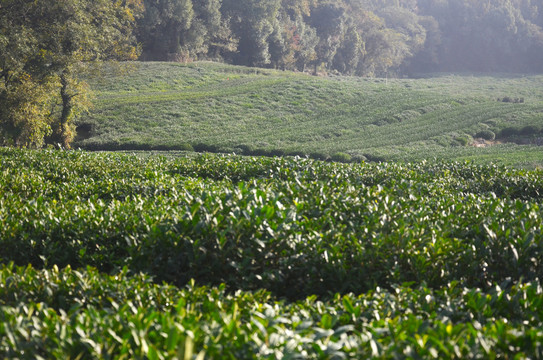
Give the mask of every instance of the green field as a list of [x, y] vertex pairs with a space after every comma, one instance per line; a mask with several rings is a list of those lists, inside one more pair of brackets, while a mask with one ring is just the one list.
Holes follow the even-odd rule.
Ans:
[[[316, 77], [298, 73], [230, 66], [216, 63], [198, 62], [186, 65], [167, 63], [136, 63], [124, 65], [132, 70], [120, 74], [110, 71], [100, 78], [89, 80], [96, 93], [95, 106], [90, 113], [79, 119], [80, 136], [73, 146], [85, 149], [134, 150], [192, 150], [257, 155], [306, 155], [323, 160], [339, 153], [348, 154], [352, 160], [384, 161], [419, 161], [424, 159], [471, 160], [481, 163], [493, 162], [526, 167], [542, 166], [543, 148], [529, 143], [541, 142], [543, 125], [543, 75], [497, 75], [491, 76], [438, 74], [416, 79], [385, 79], [342, 77]], [[473, 146], [473, 138], [485, 130], [491, 130], [499, 139], [483, 148]], [[500, 136], [504, 129], [513, 130], [515, 136]], [[528, 144], [518, 146], [511, 141]], [[338, 160], [349, 158], [339, 154]]]
[[47, 150], [40, 151], [4, 149], [0, 149], [0, 358], [18, 359], [53, 358], [88, 359], [285, 359], [347, 359], [436, 359], [538, 359], [543, 352], [543, 237], [543, 171], [449, 162], [340, 164], [288, 157], [270, 158], [204, 154], [185, 157]]

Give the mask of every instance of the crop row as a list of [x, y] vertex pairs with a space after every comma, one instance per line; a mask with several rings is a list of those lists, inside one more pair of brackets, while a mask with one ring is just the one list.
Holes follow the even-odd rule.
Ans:
[[[542, 128], [540, 77], [514, 78], [509, 79], [470, 77], [445, 77], [411, 80], [390, 79], [318, 78], [285, 72], [258, 70], [260, 76], [249, 70], [232, 67], [218, 69], [212, 64], [198, 63], [191, 67], [155, 63], [134, 65], [132, 76], [109, 76], [100, 80], [90, 79], [98, 95], [96, 108], [79, 120], [85, 129], [73, 145], [91, 150], [141, 150], [160, 149], [242, 153], [249, 155], [301, 154], [324, 160], [340, 152], [359, 158], [415, 161], [427, 158], [428, 154], [422, 147], [434, 144], [439, 151], [430, 152], [432, 156], [454, 160], [480, 155], [481, 149], [466, 146], [473, 137], [485, 130], [497, 135], [504, 129]], [[515, 156], [499, 151], [491, 159], [505, 163], [524, 166]], [[526, 98], [525, 104], [505, 103], [495, 99], [507, 97]], [[459, 145], [466, 148], [464, 157], [453, 157], [448, 150]], [[397, 156], [389, 151], [399, 147], [410, 147]]]
[[225, 287], [199, 287], [191, 283], [182, 289], [166, 285], [156, 285], [145, 275], [130, 275], [127, 268], [113, 275], [105, 275], [90, 267], [83, 270], [61, 269], [41, 270], [9, 264], [0, 266], [0, 356], [6, 358], [32, 359], [37, 358], [163, 359], [168, 358], [198, 359], [209, 358], [266, 359], [423, 358], [462, 359], [477, 358], [541, 358], [543, 337], [543, 292], [539, 282], [517, 284], [503, 288], [496, 286], [486, 290], [464, 288], [454, 281], [438, 291], [423, 286], [396, 286], [389, 291], [378, 288], [358, 296], [347, 294], [320, 301], [313, 296], [293, 303], [277, 302], [267, 291], [226, 293]]
[[460, 281], [463, 286], [487, 288], [505, 281], [531, 281], [541, 278], [543, 259], [541, 194], [543, 181], [540, 172], [461, 164], [369, 165], [330, 164], [300, 159], [269, 159], [205, 156], [179, 159], [143, 158], [121, 155], [50, 151], [46, 152], [2, 150], [1, 164], [0, 231], [0, 258], [3, 263], [13, 261], [18, 265], [83, 267], [90, 265], [108, 273], [127, 266], [131, 271], [150, 273], [156, 280], [182, 286], [193, 279], [202, 284], [226, 284], [229, 289], [267, 289], [278, 295], [293, 299], [309, 296], [351, 292], [359, 293], [379, 287], [387, 288], [403, 282], [425, 283], [432, 288], [439, 288], [453, 281]]
[[104, 358], [108, 359], [299, 358], [330, 359], [353, 358], [539, 358], [543, 352], [541, 271], [543, 259], [541, 199], [543, 195], [543, 178], [540, 170], [531, 171], [456, 163], [383, 164], [333, 164], [297, 158], [265, 158], [199, 155], [186, 157], [59, 151], [0, 150], [0, 358]]

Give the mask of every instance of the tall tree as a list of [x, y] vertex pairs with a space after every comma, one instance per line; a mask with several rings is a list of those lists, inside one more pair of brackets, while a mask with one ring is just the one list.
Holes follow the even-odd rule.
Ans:
[[419, 10], [421, 14], [431, 16], [438, 22], [441, 33], [441, 44], [438, 56], [439, 69], [446, 71], [466, 70], [475, 71], [539, 71], [543, 68], [541, 59], [543, 52], [543, 30], [537, 23], [540, 17], [537, 4], [541, 5], [541, 1], [523, 0], [502, 0], [484, 1], [454, 0], [419, 0]]
[[[238, 41], [233, 35], [230, 26], [230, 21], [222, 16], [221, 10], [222, 0], [201, 0], [193, 2], [195, 17], [192, 28], [200, 28], [200, 37], [192, 35], [192, 37], [202, 42], [197, 42], [193, 40], [193, 44], [198, 45], [198, 51], [191, 51], [199, 57], [215, 59], [219, 59], [225, 56], [230, 56], [237, 49]], [[197, 31], [192, 30], [193, 34]]]
[[182, 57], [188, 55], [183, 53], [183, 45], [187, 42], [186, 37], [186, 32], [191, 28], [194, 17], [194, 12], [192, 0], [144, 0], [144, 5], [145, 11], [142, 17], [138, 21], [138, 38], [143, 44], [143, 53], [142, 55], [145, 60], [178, 60]]
[[[23, 146], [40, 146], [48, 134], [51, 141], [68, 147], [74, 136], [73, 118], [77, 111], [85, 108], [88, 91], [85, 83], [76, 75], [92, 64], [103, 60], [126, 59], [135, 59], [138, 54], [132, 38], [132, 27], [135, 20], [134, 15], [140, 4], [134, 0], [119, 1], [107, 0], [3, 0], [0, 7], [0, 106], [3, 110], [0, 114], [4, 141]], [[21, 120], [26, 113], [28, 120]]]
[[386, 28], [393, 30], [396, 34], [394, 38], [396, 43], [392, 46], [398, 51], [395, 51], [395, 62], [398, 67], [405, 66], [414, 55], [423, 50], [427, 38], [426, 30], [419, 22], [419, 16], [407, 8], [401, 7], [387, 7], [376, 12], [385, 22]]
[[426, 39], [423, 48], [419, 50], [411, 61], [407, 64], [408, 72], [430, 72], [439, 70], [439, 59], [442, 43], [442, 37], [441, 30], [439, 27], [439, 23], [431, 16], [419, 16], [419, 24], [424, 27], [426, 34]]
[[363, 54], [363, 44], [362, 39], [355, 26], [349, 26], [338, 50], [337, 51], [333, 60], [333, 68], [343, 74], [353, 74], [356, 70], [358, 64]]
[[281, 8], [288, 16], [291, 20], [295, 20], [301, 16], [310, 16], [311, 9], [316, 6], [316, 0], [281, 0]]
[[256, 66], [263, 66], [271, 62], [269, 50], [269, 38], [274, 32], [274, 24], [280, 4], [280, 0], [223, 0], [223, 15], [231, 19], [231, 25], [234, 33], [239, 40], [238, 51], [233, 57], [233, 62], [237, 64]]
[[273, 26], [273, 32], [269, 38], [269, 49], [271, 64], [274, 68], [279, 68], [285, 70], [293, 70], [295, 63], [295, 52], [297, 39], [296, 36], [296, 28], [295, 24], [285, 12], [281, 12], [274, 21]]
[[339, 3], [330, 3], [326, 2], [313, 9], [311, 15], [309, 22], [316, 30], [319, 38], [319, 42], [316, 48], [317, 55], [317, 59], [314, 63], [316, 72], [318, 67], [330, 68], [337, 51], [345, 34], [347, 17], [345, 12], [345, 8]]

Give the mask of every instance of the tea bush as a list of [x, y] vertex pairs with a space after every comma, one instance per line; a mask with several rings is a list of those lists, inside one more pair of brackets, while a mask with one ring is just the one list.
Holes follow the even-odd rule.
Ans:
[[[520, 129], [530, 124], [542, 128], [541, 102], [543, 98], [542, 75], [504, 77], [499, 74], [480, 76], [434, 74], [430, 77], [415, 79], [376, 79], [353, 77], [317, 77], [285, 71], [268, 71], [259, 74], [234, 66], [223, 67], [209, 62], [186, 64], [140, 62], [136, 64], [121, 64], [128, 67], [121, 75], [109, 72], [109, 76], [87, 79], [96, 95], [93, 110], [79, 117], [79, 125], [93, 124], [93, 131], [80, 137], [73, 145], [88, 150], [195, 150], [201, 152], [220, 152], [259, 156], [290, 155], [295, 153], [324, 160], [339, 152], [354, 155], [366, 155], [367, 161], [419, 161], [433, 157], [450, 161], [477, 159], [483, 163], [491, 161], [513, 166], [530, 167], [543, 166], [543, 150], [522, 145], [475, 147], [468, 146], [472, 139], [461, 134], [473, 135], [482, 129], [480, 124], [488, 124], [497, 135], [505, 126]], [[498, 102], [506, 94], [512, 99], [526, 98], [526, 103]]]
[[264, 358], [301, 357], [316, 358], [415, 357], [466, 358], [507, 356], [518, 353], [530, 357], [541, 353], [541, 280], [543, 266], [542, 219], [543, 176], [541, 170], [523, 170], [491, 165], [479, 166], [467, 163], [357, 164], [329, 163], [296, 157], [266, 158], [212, 155], [181, 157], [49, 150], [43, 151], [0, 149], [0, 262], [4, 264], [0, 286], [0, 357], [43, 357], [132, 358], [213, 357]]
[[266, 291], [226, 293], [225, 287], [200, 287], [191, 282], [184, 289], [155, 284], [145, 275], [131, 274], [125, 269], [114, 275], [105, 275], [90, 267], [82, 270], [63, 269], [37, 270], [31, 267], [18, 267], [8, 264], [0, 267], [0, 353], [3, 358], [137, 358], [160, 359], [180, 358], [191, 359], [217, 358], [270, 359], [293, 358], [323, 359], [344, 358], [465, 358], [536, 357], [542, 352], [543, 293], [539, 282], [521, 283], [505, 287], [495, 286], [487, 290], [464, 288], [455, 281], [439, 290], [429, 289], [422, 284], [417, 286], [398, 285], [389, 290], [377, 288], [359, 296], [352, 294], [336, 295], [322, 302], [313, 296], [296, 302], [277, 301]]
[[536, 126], [530, 125], [523, 127], [519, 132], [520, 135], [528, 136], [532, 136], [536, 135], [540, 132], [540, 128]]
[[331, 156], [331, 160], [333, 161], [340, 162], [344, 162], [346, 163], [351, 161], [352, 159], [351, 155], [350, 155], [346, 153], [339, 152]]
[[496, 136], [496, 134], [492, 131], [487, 129], [479, 132], [475, 135], [475, 137], [480, 138], [487, 140], [495, 140]]
[[519, 135], [520, 132], [519, 129], [518, 129], [514, 127], [507, 127], [503, 129], [502, 129], [500, 133], [500, 136], [503, 138], [515, 136]]

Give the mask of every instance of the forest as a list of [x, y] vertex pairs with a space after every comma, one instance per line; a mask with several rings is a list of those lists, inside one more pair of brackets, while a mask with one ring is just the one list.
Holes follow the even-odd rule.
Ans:
[[463, 71], [480, 72], [540, 72], [543, 68], [543, 5], [540, 0], [502, 0], [484, 1], [462, 0], [173, 0], [144, 0], [142, 11], [137, 20], [136, 38], [142, 47], [141, 60], [184, 61], [207, 59], [223, 61], [234, 64], [319, 73], [334, 73], [362, 76], [407, 76], [423, 72]]

